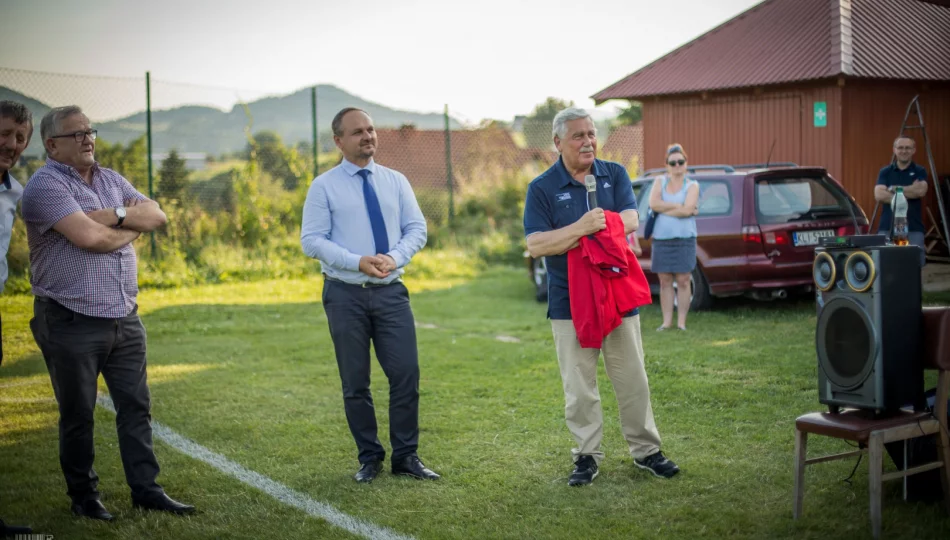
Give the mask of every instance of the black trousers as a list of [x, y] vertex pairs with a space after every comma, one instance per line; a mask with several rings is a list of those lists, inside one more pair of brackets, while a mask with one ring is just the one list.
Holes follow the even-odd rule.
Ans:
[[322, 299], [327, 318], [342, 382], [345, 411], [349, 427], [357, 445], [360, 464], [384, 459], [386, 454], [377, 436], [377, 424], [370, 386], [370, 342], [390, 385], [390, 437], [393, 461], [416, 454], [418, 442], [419, 365], [414, 320], [410, 305], [408, 291], [402, 283], [394, 283], [386, 286], [366, 288], [327, 279], [324, 284]]
[[133, 498], [140, 498], [163, 489], [156, 483], [159, 467], [153, 450], [149, 392], [146, 373], [146, 332], [136, 310], [124, 318], [110, 319], [91, 317], [74, 312], [48, 299], [38, 297], [34, 303], [34, 318], [29, 322], [35, 339], [42, 352], [48, 369], [59, 408], [60, 463], [66, 480], [68, 496], [77, 501], [98, 497], [98, 477], [93, 468], [95, 453], [93, 438], [98, 374], [102, 373], [115, 406], [119, 447], [127, 482], [131, 489]]

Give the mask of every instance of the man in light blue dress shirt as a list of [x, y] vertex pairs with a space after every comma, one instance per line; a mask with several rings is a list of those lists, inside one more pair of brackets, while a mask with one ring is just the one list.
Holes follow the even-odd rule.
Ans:
[[[11, 240], [12, 230], [16, 215], [16, 208], [23, 194], [23, 188], [12, 176], [8, 170], [16, 166], [22, 153], [28, 145], [33, 132], [32, 114], [26, 106], [20, 103], [11, 101], [0, 101], [0, 293], [4, 289], [8, 276], [7, 254]], [[3, 359], [2, 342], [2, 332], [0, 332], [0, 365]]]
[[[33, 132], [32, 114], [25, 105], [12, 101], [0, 101], [0, 292], [2, 292], [8, 277], [7, 256], [18, 202], [22, 198], [23, 188], [12, 176], [8, 170], [16, 166], [22, 153], [27, 147]], [[13, 536], [32, 534], [32, 529], [28, 527], [5, 525], [0, 518], [0, 537], [5, 537], [4, 533]], [[0, 365], [3, 360], [2, 335], [0, 335]]]
[[361, 109], [344, 108], [332, 120], [333, 139], [345, 158], [339, 165], [316, 178], [310, 186], [303, 211], [301, 239], [303, 252], [320, 261], [324, 278], [322, 297], [341, 378], [347, 422], [357, 445], [360, 468], [354, 477], [357, 482], [370, 483], [381, 471], [385, 453], [377, 435], [377, 425], [370, 387], [370, 341], [390, 384], [390, 432], [392, 473], [423, 479], [438, 479], [439, 475], [424, 466], [417, 455], [418, 439], [419, 365], [414, 321], [407, 290], [401, 280], [403, 269], [427, 241], [426, 223], [407, 179], [403, 174], [374, 163], [377, 137], [371, 118]]

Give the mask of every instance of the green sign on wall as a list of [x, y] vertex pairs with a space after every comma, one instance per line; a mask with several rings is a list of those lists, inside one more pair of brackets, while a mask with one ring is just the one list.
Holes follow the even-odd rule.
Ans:
[[814, 127], [827, 127], [827, 107], [826, 102], [814, 102], [814, 115], [813, 119], [814, 123]]

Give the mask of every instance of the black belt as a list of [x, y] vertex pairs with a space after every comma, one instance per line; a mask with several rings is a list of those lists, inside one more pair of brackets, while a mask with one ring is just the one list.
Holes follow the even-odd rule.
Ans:
[[401, 283], [401, 279], [397, 279], [391, 282], [387, 283], [374, 283], [370, 282], [358, 283], [351, 283], [323, 274], [324, 280], [329, 281], [340, 283], [347, 285], [356, 287], [369, 288], [376, 288], [389, 286], [394, 284]]
[[[111, 317], [101, 317], [86, 315], [80, 312], [71, 309], [63, 305], [52, 298], [40, 296], [35, 296], [35, 301], [42, 303], [49, 304], [73, 313], [78, 316], [92, 319], [113, 320], [118, 320], [117, 318]], [[137, 303], [135, 307], [129, 315], [137, 314], [138, 306]], [[120, 319], [124, 317], [119, 317]]]

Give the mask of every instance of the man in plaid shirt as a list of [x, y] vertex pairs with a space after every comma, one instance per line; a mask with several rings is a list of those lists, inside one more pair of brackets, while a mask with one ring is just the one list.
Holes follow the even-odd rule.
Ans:
[[195, 508], [170, 499], [156, 480], [160, 469], [153, 451], [149, 392], [146, 373], [146, 332], [137, 313], [137, 257], [132, 243], [139, 235], [165, 225], [166, 216], [157, 203], [140, 194], [122, 175], [98, 165], [94, 157], [96, 132], [78, 106], [54, 108], [41, 120], [40, 131], [49, 160], [32, 176], [23, 193], [22, 208], [30, 248], [31, 282], [35, 300], [31, 329], [45, 359], [59, 407], [60, 460], [75, 515], [110, 521], [112, 516], [99, 501], [98, 478], [93, 468], [94, 452], [93, 433], [98, 374], [102, 373], [115, 406], [120, 452], [134, 507], [183, 514], [192, 512]]

